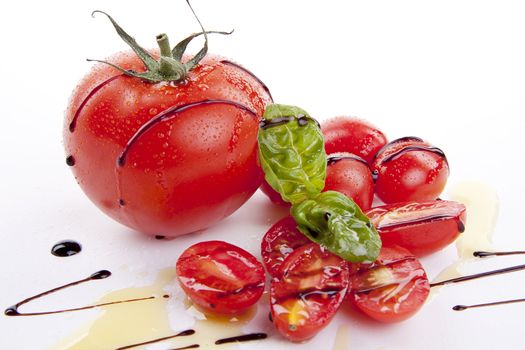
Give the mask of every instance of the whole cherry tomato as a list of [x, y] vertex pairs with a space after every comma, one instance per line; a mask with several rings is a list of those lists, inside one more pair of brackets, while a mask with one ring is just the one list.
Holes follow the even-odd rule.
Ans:
[[437, 199], [444, 188], [449, 174], [448, 162], [443, 151], [416, 137], [404, 137], [391, 142], [382, 148], [375, 157], [372, 167], [376, 176], [376, 195], [386, 203], [392, 203], [410, 201], [428, 201]]
[[361, 264], [361, 269], [351, 277], [351, 290], [348, 297], [359, 310], [378, 321], [386, 323], [403, 321], [417, 312], [426, 301], [430, 288], [429, 282], [425, 272], [419, 261], [406, 249], [399, 247], [383, 247], [377, 261], [367, 266]]
[[308, 238], [297, 229], [297, 225], [295, 221], [291, 216], [287, 216], [276, 223], [269, 229], [263, 238], [261, 244], [261, 253], [265, 267], [269, 274], [273, 277], [279, 276], [281, 264], [282, 264], [286, 257], [296, 249], [307, 244], [312, 243]]
[[[84, 192], [103, 212], [124, 225], [150, 235], [178, 236], [205, 228], [233, 213], [256, 191], [262, 181], [262, 173], [257, 163], [257, 134], [260, 117], [271, 97], [265, 85], [246, 69], [221, 57], [206, 54], [206, 47], [194, 57], [183, 57], [182, 53], [192, 36], [180, 43], [171, 51], [164, 36], [158, 36], [161, 60], [157, 51], [148, 52], [140, 47], [131, 38], [119, 33], [140, 57], [129, 52], [117, 54], [109, 58], [109, 63], [96, 65], [74, 90], [66, 114], [64, 134], [67, 162]], [[120, 28], [110, 17], [114, 26]]]
[[238, 247], [222, 241], [209, 241], [196, 244], [185, 250], [179, 258], [176, 265], [178, 279], [183, 289], [192, 301], [207, 312], [221, 314], [239, 314], [257, 302], [264, 291], [265, 279], [264, 269], [260, 262], [252, 255], [246, 251]]
[[372, 174], [367, 162], [360, 157], [347, 152], [328, 154], [327, 176], [325, 183], [324, 191], [331, 190], [340, 192], [350, 198], [364, 211], [368, 210], [372, 205], [374, 193], [374, 184]]
[[466, 217], [466, 210], [463, 204], [451, 201], [440, 200], [421, 203], [411, 202], [397, 203], [373, 208], [366, 213], [380, 234], [383, 246], [397, 245], [407, 249], [417, 256], [425, 255], [442, 249], [454, 241], [463, 230]]
[[386, 136], [377, 128], [368, 122], [364, 120], [355, 117], [339, 116], [328, 120], [322, 124], [322, 131], [325, 138], [325, 149], [328, 154], [339, 152], [347, 152], [355, 154], [366, 160], [370, 165], [375, 155], [387, 142]]
[[315, 242], [298, 248], [286, 257], [281, 267], [280, 277], [273, 278], [270, 291], [271, 305], [271, 314], [273, 322], [278, 331], [287, 339], [297, 342], [310, 339], [329, 323], [344, 299], [349, 283], [349, 274], [346, 262], [340, 258], [323, 249]]

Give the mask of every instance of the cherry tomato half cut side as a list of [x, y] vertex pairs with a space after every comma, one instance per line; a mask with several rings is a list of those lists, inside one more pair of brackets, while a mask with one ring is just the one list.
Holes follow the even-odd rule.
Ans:
[[206, 241], [194, 245], [185, 250], [179, 258], [176, 265], [178, 281], [187, 295], [194, 303], [207, 312], [219, 314], [239, 314], [257, 302], [264, 290], [265, 280], [265, 275], [263, 266], [253, 255], [238, 247], [222, 241]]
[[377, 261], [354, 274], [351, 279], [352, 290], [349, 294], [349, 298], [358, 309], [375, 320], [385, 323], [389, 323], [402, 321], [414, 315], [421, 307], [427, 299], [430, 287], [426, 273], [420, 263], [412, 253], [401, 247], [383, 247]]
[[323, 249], [316, 243], [312, 243], [297, 249], [286, 258], [281, 267], [281, 277], [274, 278], [271, 283], [271, 313], [274, 325], [281, 334], [289, 340], [296, 342], [304, 341], [311, 338], [327, 325], [334, 315], [344, 299], [349, 283], [349, 274], [346, 262], [340, 258]]
[[276, 223], [269, 229], [263, 238], [261, 244], [261, 253], [265, 267], [269, 274], [273, 277], [278, 277], [280, 274], [280, 267], [286, 257], [296, 249], [307, 244], [312, 243], [308, 238], [297, 229], [297, 225], [295, 221], [291, 216], [287, 216]]
[[466, 210], [463, 204], [451, 201], [440, 200], [421, 203], [407, 202], [381, 206], [371, 209], [366, 213], [380, 234], [384, 246], [390, 246], [397, 245], [406, 248], [417, 256], [421, 256], [438, 251], [453, 242], [464, 229], [464, 225], [466, 218]]

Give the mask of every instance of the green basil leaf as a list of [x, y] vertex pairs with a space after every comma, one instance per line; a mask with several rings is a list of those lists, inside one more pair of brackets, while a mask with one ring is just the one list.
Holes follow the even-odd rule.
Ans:
[[313, 241], [324, 246], [333, 253], [348, 261], [355, 262], [372, 262], [377, 259], [381, 246], [381, 240], [376, 230], [369, 219], [353, 201], [341, 193], [334, 191], [328, 191], [320, 194], [316, 197], [292, 206], [291, 213], [295, 220], [300, 231]]
[[318, 123], [301, 108], [286, 105], [272, 104], [266, 108], [258, 135], [260, 161], [265, 174], [266, 180], [273, 189], [280, 193], [283, 199], [288, 202], [297, 203], [320, 193], [324, 189], [327, 163], [323, 137]]

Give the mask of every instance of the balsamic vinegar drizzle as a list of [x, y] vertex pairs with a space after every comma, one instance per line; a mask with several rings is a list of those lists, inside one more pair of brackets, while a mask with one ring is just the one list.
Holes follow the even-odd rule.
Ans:
[[337, 162], [345, 159], [349, 159], [358, 161], [364, 164], [368, 167], [369, 167], [369, 165], [367, 161], [360, 157], [356, 155], [352, 154], [349, 154], [345, 155], [333, 155], [328, 157], [327, 160], [327, 165], [331, 165]]
[[223, 338], [216, 341], [215, 342], [216, 345], [224, 344], [228, 343], [237, 342], [243, 342], [257, 340], [264, 339], [268, 338], [266, 333], [252, 333], [250, 334], [242, 335], [233, 337]]
[[[129, 345], [118, 348], [114, 350], [123, 350], [132, 348], [140, 346], [147, 345], [178, 337], [185, 336], [189, 336], [195, 334], [195, 330], [191, 329], [189, 329], [178, 333], [177, 334], [159, 338], [139, 343]], [[200, 346], [197, 344], [193, 344], [195, 345], [190, 345], [194, 348]], [[185, 349], [190, 347], [185, 347], [183, 348], [178, 348], [181, 349]], [[198, 346], [193, 346], [196, 345]]]
[[[111, 276], [111, 272], [107, 270], [101, 270], [94, 273], [86, 278], [63, 285], [49, 290], [23, 300], [10, 307], [7, 308], [4, 313], [7, 316], [36, 316], [54, 314], [77, 311], [91, 309], [98, 307], [133, 302], [155, 299], [155, 296], [115, 301], [80, 307], [58, 310], [23, 313], [18, 311], [19, 307], [30, 302], [31, 301], [70, 287], [94, 280], [104, 279]], [[170, 296], [165, 295], [162, 297], [166, 298]]]
[[66, 164], [69, 166], [74, 166], [76, 162], [74, 157], [71, 155], [70, 155], [66, 157]]
[[54, 255], [58, 257], [66, 257], [74, 255], [79, 253], [82, 249], [81, 245], [77, 242], [72, 240], [64, 240], [59, 242], [58, 242], [52, 247], [51, 252]]
[[421, 138], [413, 136], [405, 136], [407, 137], [402, 137], [392, 141], [383, 146], [376, 154], [374, 157], [374, 160], [378, 158], [390, 145], [402, 142], [409, 141], [423, 142], [423, 140]]
[[434, 153], [440, 156], [446, 161], [447, 161], [446, 157], [443, 151], [437, 147], [421, 145], [413, 145], [415, 146], [410, 146], [404, 147], [384, 158], [381, 162], [381, 164], [385, 164], [386, 163], [394, 160], [398, 158], [402, 155], [406, 153], [419, 150]]
[[484, 307], [501, 305], [510, 304], [514, 303], [525, 302], [525, 298], [521, 298], [523, 299], [515, 299], [500, 301], [485, 303], [470, 305], [457, 305], [452, 308], [455, 311], [462, 311], [473, 308], [479, 308]]
[[482, 258], [492, 256], [499, 256], [516, 255], [525, 254], [525, 251], [516, 251], [500, 252], [496, 252], [479, 251], [475, 251], [472, 256]]
[[521, 264], [523, 265], [518, 265], [501, 269], [494, 270], [476, 274], [468, 275], [438, 282], [430, 284], [430, 287], [441, 286], [449, 284], [462, 282], [490, 276], [495, 275], [508, 273], [518, 271], [525, 270], [525, 264]]
[[168, 120], [176, 116], [180, 113], [193, 108], [207, 105], [220, 104], [233, 106], [250, 114], [255, 117], [257, 116], [255, 112], [249, 108], [239, 103], [230, 100], [212, 99], [206, 99], [197, 102], [193, 102], [178, 106], [174, 106], [166, 109], [142, 125], [127, 142], [121, 154], [117, 160], [117, 166], [120, 167], [124, 166], [127, 155], [131, 147], [141, 136], [158, 123]]
[[316, 123], [316, 125], [320, 128], [319, 122], [313, 118], [307, 116], [300, 114], [296, 116], [286, 116], [274, 118], [270, 120], [264, 119], [260, 121], [259, 125], [261, 129], [269, 129], [267, 128], [283, 125], [294, 120], [297, 120], [299, 126], [303, 126], [307, 125], [308, 121], [310, 120]]
[[91, 90], [89, 93], [82, 102], [76, 111], [69, 125], [69, 130], [70, 132], [74, 132], [76, 127], [77, 121], [79, 117], [81, 112], [87, 103], [93, 95], [106, 85], [113, 81], [117, 79], [124, 76], [124, 74], [121, 74], [114, 76], [104, 81]]
[[459, 232], [461, 233], [465, 231], [465, 225], [461, 219], [454, 216], [448, 215], [431, 215], [424, 217], [408, 220], [401, 222], [397, 222], [386, 224], [381, 225], [381, 224], [377, 226], [377, 229], [382, 229], [400, 226], [422, 223], [441, 220], [454, 219], [456, 220]]
[[267, 85], [252, 72], [245, 68], [235, 63], [228, 60], [221, 60], [220, 63], [232, 66], [243, 71], [249, 75], [257, 81], [268, 94], [272, 103], [274, 102], [273, 98]]

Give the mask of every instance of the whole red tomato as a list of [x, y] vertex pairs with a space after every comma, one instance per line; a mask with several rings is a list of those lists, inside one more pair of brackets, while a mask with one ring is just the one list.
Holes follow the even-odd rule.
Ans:
[[[153, 82], [129, 75], [146, 71], [145, 63], [131, 52], [115, 54], [107, 61], [127, 71], [123, 72], [107, 64], [96, 65], [80, 83], [73, 93], [66, 114], [64, 136], [67, 159], [79, 184], [88, 197], [106, 214], [126, 226], [151, 235], [177, 236], [205, 228], [234, 212], [256, 191], [262, 180], [262, 173], [257, 162], [257, 134], [260, 117], [271, 97], [265, 85], [247, 70], [218, 56], [206, 55], [179, 80]], [[159, 62], [158, 50], [149, 53], [155, 61]], [[179, 63], [190, 62], [185, 56]]]

